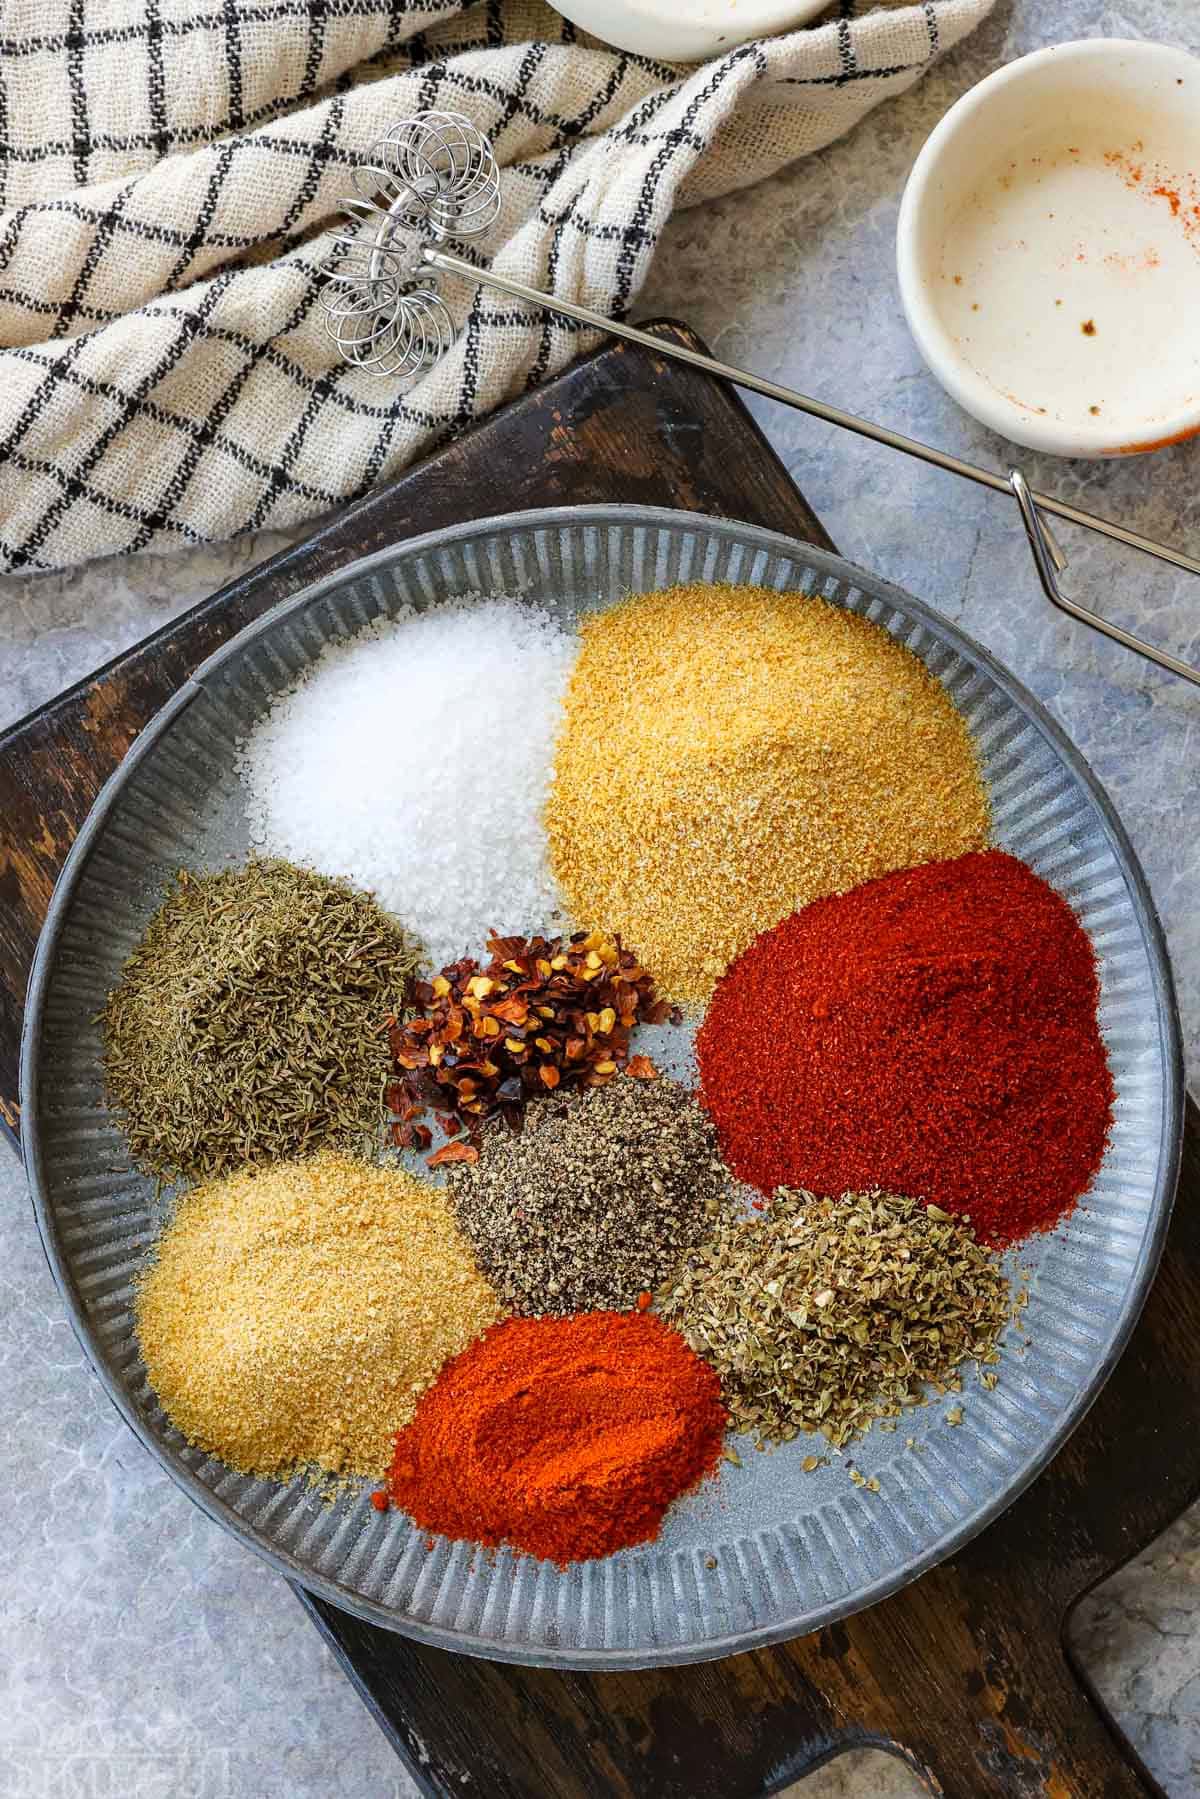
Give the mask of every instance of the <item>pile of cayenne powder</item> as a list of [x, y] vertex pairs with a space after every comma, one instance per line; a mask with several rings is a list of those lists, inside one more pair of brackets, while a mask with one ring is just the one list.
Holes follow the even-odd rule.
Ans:
[[397, 1437], [390, 1494], [422, 1530], [492, 1546], [508, 1543], [517, 1551], [565, 1566], [655, 1539], [670, 1504], [716, 1470], [726, 1421], [715, 1374], [674, 1331], [650, 1314], [595, 1312], [559, 1318], [512, 1318], [498, 1324], [450, 1364], [418, 1406], [413, 1422]]
[[553, 868], [578, 924], [619, 930], [636, 945], [668, 998], [702, 1004], [725, 967], [764, 929], [819, 895], [841, 892], [892, 869], [959, 854], [984, 845], [990, 818], [969, 731], [943, 688], [916, 657], [873, 623], [815, 597], [750, 587], [696, 584], [637, 596], [583, 621], [582, 646], [568, 685], [547, 818]]
[[706, 1239], [720, 1215], [732, 1209], [732, 1184], [719, 1155], [713, 1124], [694, 1099], [675, 1081], [619, 1075], [603, 1086], [583, 1089], [564, 1101], [544, 1099], [529, 1108], [519, 1136], [497, 1122], [484, 1133], [478, 1162], [457, 1164], [450, 1173], [450, 1193], [457, 1221], [472, 1245], [479, 1265], [506, 1304], [525, 1314], [561, 1314], [646, 1307], [654, 1291], [677, 1269], [685, 1252]]
[[183, 1194], [139, 1285], [135, 1313], [137, 1335], [150, 1382], [171, 1421], [187, 1440], [239, 1471], [269, 1477], [313, 1467], [334, 1475], [382, 1476], [391, 1459], [394, 1434], [410, 1421], [418, 1399], [443, 1366], [500, 1316], [500, 1306], [454, 1226], [443, 1191], [408, 1175], [328, 1152], [309, 1160], [248, 1169]]

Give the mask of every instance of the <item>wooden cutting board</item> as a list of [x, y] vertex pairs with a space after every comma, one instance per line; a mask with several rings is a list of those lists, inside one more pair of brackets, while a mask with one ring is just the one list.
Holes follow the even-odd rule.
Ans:
[[[1143, 1548], [1200, 1492], [1200, 1120], [1190, 1104], [1182, 1188], [1161, 1271], [1131, 1345], [1084, 1423], [1046, 1473], [1003, 1517], [955, 1558], [880, 1605], [807, 1639], [717, 1663], [646, 1672], [577, 1675], [507, 1667], [420, 1647], [296, 1590], [423, 1791], [445, 1799], [745, 1799], [773, 1792], [847, 1746], [873, 1744], [899, 1753], [951, 1799], [1107, 1799], [1158, 1792], [1063, 1648], [1064, 1621], [1081, 1595]], [[27, 971], [57, 873], [97, 792], [145, 723], [204, 657], [280, 598], [365, 552], [458, 520], [533, 506], [619, 500], [678, 507], [749, 520], [829, 547], [829, 539], [737, 398], [704, 375], [616, 345], [594, 355], [199, 606], [0, 737], [0, 1128], [19, 1138], [18, 1047]], [[696, 343], [683, 327], [655, 327]]]

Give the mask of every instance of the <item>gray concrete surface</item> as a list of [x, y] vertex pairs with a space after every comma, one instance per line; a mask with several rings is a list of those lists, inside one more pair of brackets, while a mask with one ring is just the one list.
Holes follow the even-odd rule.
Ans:
[[[282, 1583], [182, 1498], [109, 1407], [79, 1354], [41, 1256], [17, 1162], [0, 1149], [0, 1795], [194, 1799], [384, 1799], [413, 1791], [372, 1722]], [[892, 229], [902, 180], [925, 134], [955, 96], [1001, 61], [1057, 37], [1137, 34], [1200, 46], [1200, 24], [1193, 1], [1003, 0], [991, 22], [910, 95], [876, 113], [855, 135], [774, 182], [673, 222], [640, 310], [686, 316], [723, 355], [998, 467], [1011, 459], [1006, 447], [959, 413], [922, 369], [899, 316], [892, 274]], [[1085, 751], [1119, 807], [1144, 862], [1171, 939], [1194, 1081], [1200, 1049], [1200, 909], [1193, 904], [1200, 808], [1195, 772], [1200, 696], [1053, 614], [1039, 597], [1014, 515], [1000, 500], [765, 404], [754, 404], [766, 431], [847, 555], [910, 587], [962, 623], [1029, 682]], [[1200, 1791], [1200, 1510], [1089, 1601], [1074, 1625], [1081, 1658], [1174, 1799]], [[283, 540], [260, 538], [168, 559], [101, 564], [60, 576], [0, 579], [0, 727], [275, 549]], [[1022, 461], [1033, 482], [1193, 548], [1200, 544], [1200, 447], [1192, 445], [1119, 466]], [[1200, 660], [1200, 584], [1068, 532], [1071, 591]], [[803, 1799], [919, 1792], [908, 1770], [882, 1756], [846, 1756], [802, 1784]]]

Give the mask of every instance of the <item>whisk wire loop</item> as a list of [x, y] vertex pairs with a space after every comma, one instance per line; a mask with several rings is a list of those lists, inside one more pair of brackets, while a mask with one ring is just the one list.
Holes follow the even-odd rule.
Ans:
[[326, 328], [342, 356], [351, 364], [401, 378], [416, 377], [444, 355], [455, 339], [454, 322], [434, 283], [416, 267], [419, 245], [411, 249], [408, 239], [468, 237], [490, 228], [498, 215], [501, 201], [498, 165], [489, 142], [468, 119], [454, 113], [430, 111], [391, 126], [352, 173], [353, 192], [344, 199], [345, 226], [333, 234], [334, 263], [323, 299]]

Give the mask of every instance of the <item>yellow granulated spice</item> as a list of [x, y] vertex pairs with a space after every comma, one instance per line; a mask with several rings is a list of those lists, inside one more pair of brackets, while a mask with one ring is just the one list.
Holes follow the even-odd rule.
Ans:
[[398, 1170], [379, 1168], [330, 1151], [306, 1162], [286, 1162], [245, 1170], [184, 1193], [139, 1284], [135, 1324], [149, 1379], [167, 1415], [188, 1441], [242, 1471], [272, 1477], [315, 1466], [331, 1474], [382, 1477], [390, 1464], [394, 1433], [409, 1423], [419, 1397], [444, 1364], [501, 1315], [500, 1302], [477, 1270], [440, 1189]]
[[918, 659], [875, 624], [815, 597], [744, 586], [696, 584], [633, 597], [584, 621], [580, 653], [569, 683], [546, 816], [553, 868], [573, 917], [581, 926], [619, 930], [669, 996], [686, 1003], [702, 1004], [729, 963], [760, 933], [803, 905], [893, 870], [978, 849], [989, 834], [988, 805], [973, 744], [947, 693]]

